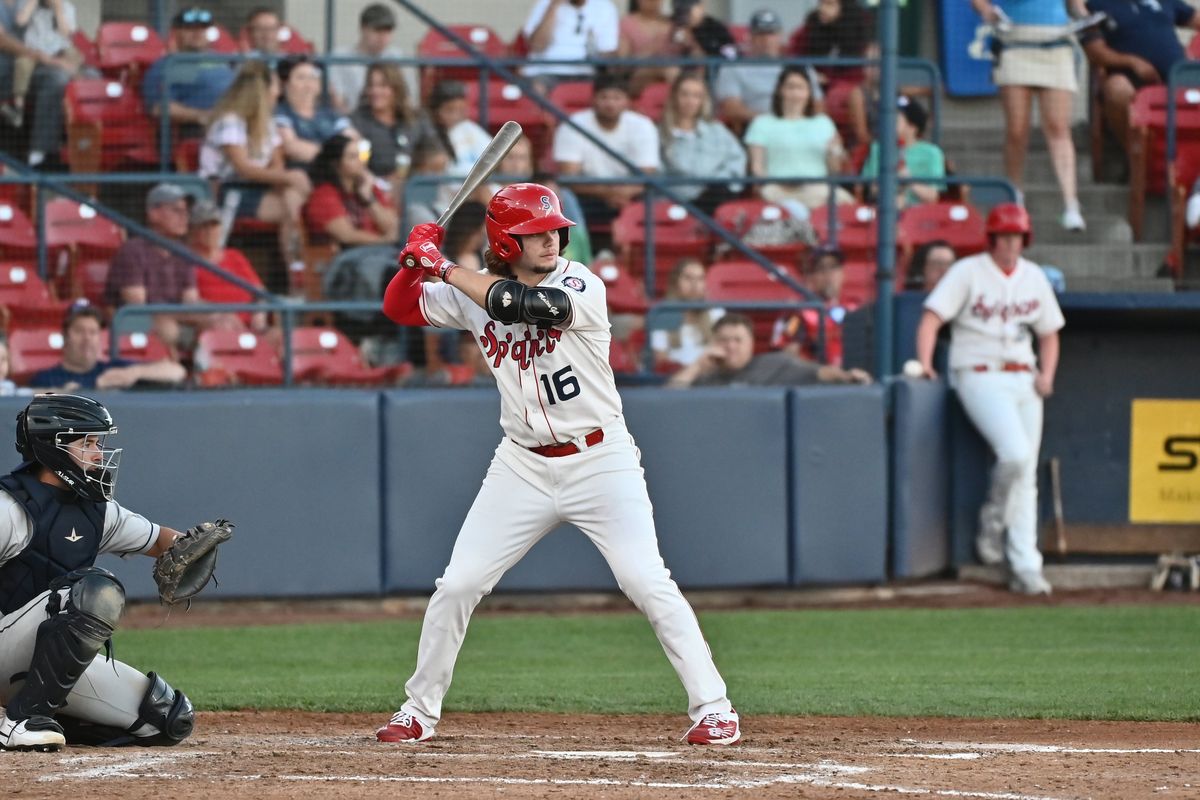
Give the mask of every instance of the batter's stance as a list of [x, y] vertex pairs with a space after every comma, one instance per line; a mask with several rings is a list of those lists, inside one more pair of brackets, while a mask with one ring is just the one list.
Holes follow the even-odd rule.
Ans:
[[[957, 261], [928, 297], [917, 335], [917, 355], [928, 377], [935, 377], [932, 362], [938, 330], [943, 323], [951, 323], [950, 379], [967, 414], [997, 455], [989, 493], [981, 511], [976, 551], [982, 563], [1001, 564], [1006, 558], [1011, 572], [1010, 590], [1028, 594], [1048, 594], [1052, 590], [1042, 573], [1043, 560], [1037, 545], [1037, 469], [1043, 418], [1043, 398], [1052, 395], [1059, 355], [1059, 335], [1065, 322], [1054, 292], [1040, 267], [1021, 256], [1031, 237], [1030, 218], [1024, 207], [1010, 203], [997, 205], [986, 219], [989, 251]], [[1035, 335], [1039, 342], [1040, 368], [1031, 344]]]
[[[505, 434], [460, 531], [447, 568], [437, 584], [424, 618], [415, 671], [405, 687], [408, 701], [376, 735], [383, 742], [417, 742], [432, 738], [473, 608], [540, 538], [564, 521], [577, 525], [601, 551], [623, 591], [648, 618], [687, 692], [692, 726], [684, 738], [692, 744], [732, 744], [740, 739], [739, 723], [694, 614], [665, 567], [659, 550], [639, 453], [625, 425], [608, 358], [610, 335], [604, 283], [583, 265], [558, 256], [574, 223], [563, 216], [556, 193], [539, 184], [519, 183], [500, 190], [489, 203], [486, 220], [489, 248], [483, 273], [458, 268], [438, 251], [444, 231], [434, 223], [415, 226], [399, 259], [414, 255], [420, 268], [402, 268], [386, 289], [382, 310], [398, 324], [467, 329], [474, 334], [494, 374], [502, 399], [501, 424]], [[425, 272], [441, 278], [444, 283], [422, 283]]]

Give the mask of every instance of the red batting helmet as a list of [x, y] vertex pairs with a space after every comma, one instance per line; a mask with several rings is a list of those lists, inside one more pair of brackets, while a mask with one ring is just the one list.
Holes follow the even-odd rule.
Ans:
[[989, 237], [999, 234], [1024, 234], [1024, 246], [1029, 246], [1031, 239], [1031, 224], [1029, 214], [1024, 207], [1016, 203], [1003, 203], [994, 207], [989, 214], [986, 221], [986, 231]]
[[553, 191], [544, 185], [532, 183], [516, 183], [508, 186], [497, 192], [488, 205], [486, 216], [486, 229], [490, 249], [505, 262], [512, 263], [520, 256], [521, 244], [514, 236], [560, 230], [560, 248], [565, 248], [569, 239], [568, 228], [577, 224], [563, 215], [558, 197]]

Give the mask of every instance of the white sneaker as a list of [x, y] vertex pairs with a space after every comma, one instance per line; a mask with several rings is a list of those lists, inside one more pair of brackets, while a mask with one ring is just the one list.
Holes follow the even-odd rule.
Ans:
[[1051, 595], [1052, 587], [1039, 570], [1028, 572], [1018, 572], [1014, 573], [1009, 583], [1009, 588], [1011, 592], [1029, 595]]
[[1070, 231], [1082, 231], [1086, 230], [1086, 223], [1080, 212], [1074, 209], [1068, 209], [1062, 215], [1061, 220], [1061, 224], [1064, 229]]
[[44, 716], [34, 716], [20, 720], [12, 720], [5, 714], [0, 720], [0, 749], [7, 750], [51, 752], [60, 750], [66, 743], [63, 729], [54, 719]]
[[1188, 200], [1186, 208], [1186, 227], [1193, 228], [1200, 224], [1200, 194], [1193, 194]]

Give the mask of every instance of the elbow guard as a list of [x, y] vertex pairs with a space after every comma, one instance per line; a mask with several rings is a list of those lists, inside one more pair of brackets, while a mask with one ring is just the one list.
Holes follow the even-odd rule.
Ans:
[[489, 317], [503, 324], [523, 322], [545, 328], [565, 323], [571, 316], [570, 298], [563, 290], [555, 287], [528, 287], [516, 280], [507, 279], [493, 283], [486, 294], [486, 307]]
[[521, 320], [522, 315], [521, 311], [526, 288], [520, 281], [506, 279], [495, 282], [489, 287], [485, 299], [487, 312], [490, 318], [503, 324], [513, 324]]

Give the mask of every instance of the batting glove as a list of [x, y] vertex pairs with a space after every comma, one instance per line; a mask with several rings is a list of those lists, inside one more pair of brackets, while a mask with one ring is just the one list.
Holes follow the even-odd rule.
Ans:
[[445, 229], [441, 226], [435, 223], [423, 223], [415, 226], [410, 233], [406, 243], [409, 244], [418, 244], [424, 241], [432, 241], [436, 246], [440, 247], [444, 241]]
[[430, 275], [445, 281], [452, 270], [458, 266], [444, 257], [440, 252], [436, 244], [432, 241], [426, 240], [407, 244], [400, 254], [399, 259], [402, 267], [413, 269], [423, 269]]

